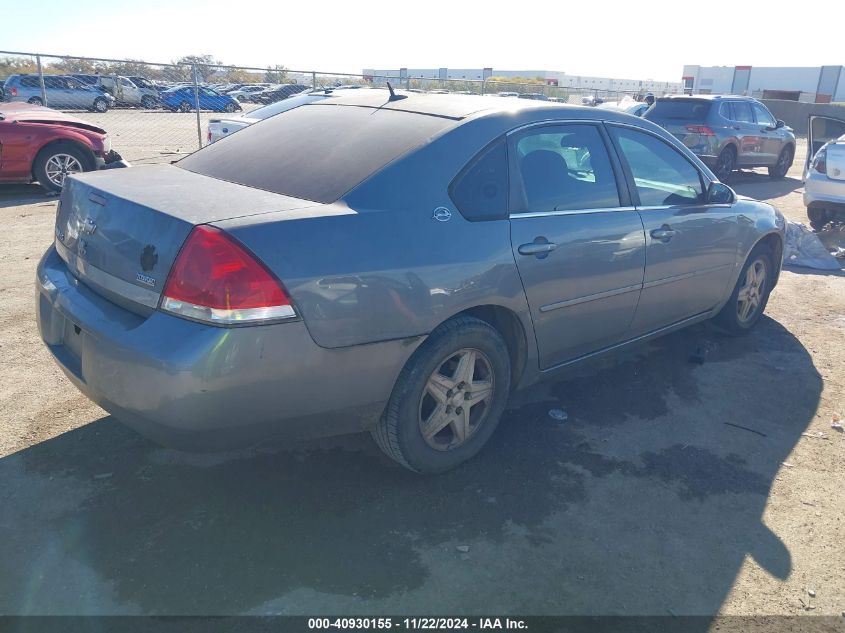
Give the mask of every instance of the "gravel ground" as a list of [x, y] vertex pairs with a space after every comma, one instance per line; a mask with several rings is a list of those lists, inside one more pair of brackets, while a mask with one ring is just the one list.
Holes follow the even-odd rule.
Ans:
[[[845, 436], [830, 427], [834, 413], [845, 414], [845, 274], [785, 269], [760, 326], [748, 337], [730, 340], [703, 324], [582, 368], [516, 397], [491, 445], [472, 463], [441, 477], [421, 478], [393, 467], [364, 435], [230, 454], [194, 455], [159, 448], [124, 428], [72, 388], [39, 341], [33, 315], [33, 277], [38, 258], [51, 241], [55, 202], [33, 185], [0, 188], [0, 213], [7, 228], [0, 236], [0, 426], [0, 608], [1, 614], [378, 613], [648, 614], [839, 615], [845, 610], [845, 476]], [[799, 167], [780, 183], [755, 173], [740, 174], [732, 184], [741, 193], [773, 202], [792, 220], [805, 221]], [[548, 417], [549, 408], [563, 408], [569, 419], [561, 422]]]

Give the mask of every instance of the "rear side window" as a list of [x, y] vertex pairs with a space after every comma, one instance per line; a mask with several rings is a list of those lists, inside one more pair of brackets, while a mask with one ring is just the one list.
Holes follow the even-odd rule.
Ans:
[[178, 162], [177, 166], [190, 171], [264, 190], [322, 203], [333, 202], [390, 162], [455, 124], [454, 119], [388, 109], [316, 103], [295, 108], [251, 125], [204, 148]]
[[665, 142], [652, 135], [627, 128], [612, 127], [613, 131], [623, 155], [629, 166], [640, 201], [641, 206], [690, 205], [704, 202], [703, 187], [699, 172], [682, 154]]
[[515, 212], [542, 212], [612, 208], [618, 207], [620, 202], [614, 174], [604, 142], [598, 130], [592, 125], [572, 125], [546, 126], [527, 130], [514, 137], [514, 158], [517, 174], [515, 189], [521, 194], [522, 202], [515, 208]]
[[503, 137], [481, 152], [458, 176], [450, 187], [450, 196], [458, 209], [465, 218], [471, 221], [501, 219], [507, 217], [508, 183], [507, 142]]
[[689, 121], [703, 121], [707, 116], [711, 107], [711, 103], [709, 100], [681, 99], [658, 99], [655, 103], [643, 117], [650, 120], [675, 119]]
[[31, 88], [40, 87], [40, 83], [37, 77], [28, 76], [20, 78], [20, 85], [23, 87], [27, 87]]

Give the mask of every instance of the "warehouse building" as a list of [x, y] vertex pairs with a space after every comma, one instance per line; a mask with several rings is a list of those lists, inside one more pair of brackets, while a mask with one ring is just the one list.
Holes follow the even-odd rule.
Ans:
[[378, 84], [388, 80], [394, 80], [399, 83], [409, 79], [450, 80], [470, 80], [475, 81], [486, 80], [491, 77], [543, 79], [547, 85], [573, 89], [630, 92], [652, 92], [656, 94], [681, 93], [682, 83], [649, 80], [626, 79], [573, 75], [558, 71], [540, 70], [499, 70], [488, 67], [471, 69], [434, 68], [426, 69], [363, 69], [363, 76]]
[[845, 76], [842, 66], [794, 67], [754, 67], [750, 66], [712, 67], [685, 65], [682, 79], [685, 92], [689, 94], [742, 94], [764, 99], [778, 99], [818, 103], [845, 102]]

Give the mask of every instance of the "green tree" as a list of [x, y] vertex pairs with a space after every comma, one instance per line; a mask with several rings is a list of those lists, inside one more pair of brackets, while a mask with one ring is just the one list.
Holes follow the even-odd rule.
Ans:
[[201, 82], [206, 82], [211, 80], [214, 75], [218, 70], [213, 66], [219, 66], [223, 63], [216, 59], [211, 55], [206, 54], [202, 55], [190, 55], [184, 56], [173, 62], [181, 67], [172, 69], [175, 80], [188, 81], [192, 80], [191, 71], [191, 66], [197, 67], [197, 80]]
[[287, 68], [283, 65], [277, 65], [273, 66], [267, 66], [267, 71], [265, 72], [264, 81], [271, 83], [285, 83], [288, 78]]

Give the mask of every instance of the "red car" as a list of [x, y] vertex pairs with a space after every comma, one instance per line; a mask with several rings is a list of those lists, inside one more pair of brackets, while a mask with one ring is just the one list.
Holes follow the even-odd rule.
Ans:
[[111, 150], [110, 141], [105, 130], [73, 116], [49, 108], [23, 103], [0, 103], [0, 182], [21, 182], [26, 183], [37, 181], [48, 190], [59, 191], [67, 175], [101, 168], [105, 166], [126, 166], [119, 155]]

